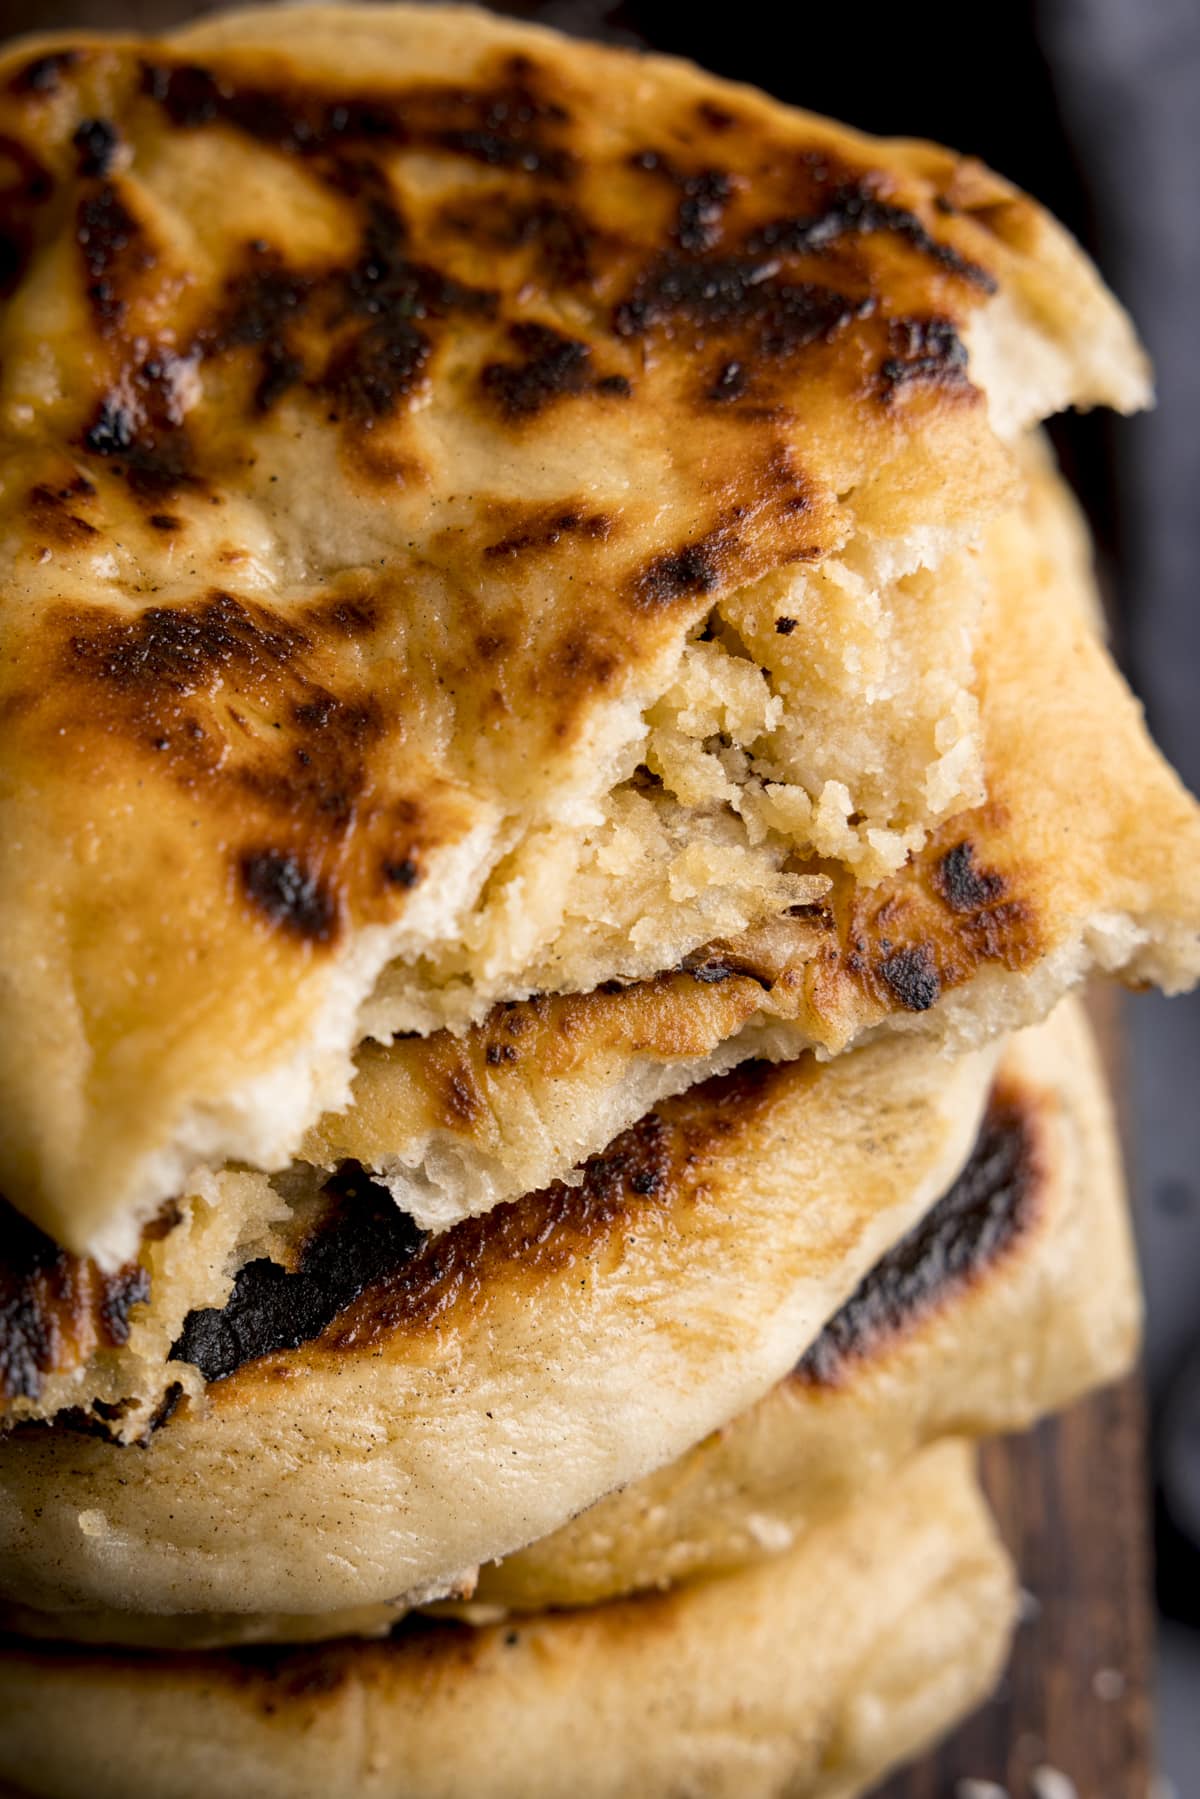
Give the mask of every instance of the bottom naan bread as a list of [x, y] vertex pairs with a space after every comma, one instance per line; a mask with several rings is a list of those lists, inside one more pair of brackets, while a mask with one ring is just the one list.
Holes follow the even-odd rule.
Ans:
[[1015, 1580], [974, 1482], [968, 1451], [954, 1442], [925, 1452], [883, 1489], [762, 1567], [667, 1593], [477, 1629], [451, 1622], [409, 1621], [386, 1642], [162, 1657], [7, 1642], [0, 1650], [0, 1779], [34, 1799], [210, 1799], [214, 1792], [253, 1794], [256, 1799], [550, 1799], [669, 1799], [850, 1799], [980, 1701], [998, 1675], [1014, 1616]]

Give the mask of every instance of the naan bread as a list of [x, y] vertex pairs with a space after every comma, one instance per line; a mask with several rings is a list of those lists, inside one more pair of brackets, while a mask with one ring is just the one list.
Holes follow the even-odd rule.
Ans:
[[[1126, 1370], [1137, 1349], [1140, 1303], [1112, 1120], [1088, 1026], [1070, 1001], [1046, 1024], [1018, 1036], [1004, 1051], [972, 1155], [945, 1195], [874, 1267], [785, 1378], [759, 1403], [663, 1469], [603, 1499], [549, 1537], [484, 1568], [463, 1596], [469, 1621], [484, 1607], [527, 1611], [585, 1605], [686, 1580], [733, 1573], [793, 1545], [809, 1530], [887, 1481], [923, 1446], [946, 1435], [988, 1436], [1016, 1431]], [[167, 1616], [113, 1612], [36, 1613], [24, 1607], [0, 1611], [0, 1626], [22, 1635], [172, 1649], [387, 1633], [397, 1611], [381, 1607], [313, 1616]]]
[[671, 1460], [769, 1391], [883, 1252], [944, 1190], [967, 1158], [990, 1083], [993, 1062], [986, 1052], [948, 1065], [932, 1045], [888, 1040], [830, 1064], [753, 1065], [667, 1102], [590, 1162], [582, 1184], [532, 1195], [430, 1240], [420, 1239], [383, 1191], [335, 1189], [308, 1223], [295, 1284], [271, 1261], [250, 1265], [224, 1313], [192, 1314], [179, 1348], [211, 1381], [200, 1398], [186, 1397], [143, 1446], [111, 1444], [60, 1424], [19, 1428], [0, 1441], [0, 1598], [49, 1610], [312, 1612], [370, 1605], [458, 1584], [464, 1571], [547, 1534], [607, 1492]]
[[921, 1446], [946, 1435], [981, 1437], [1018, 1431], [1129, 1369], [1139, 1338], [1140, 1298], [1113, 1123], [1089, 1030], [1074, 1006], [1063, 1006], [1046, 1025], [1019, 1035], [1005, 1050], [972, 1157], [948, 1193], [874, 1268], [784, 1381], [756, 1406], [668, 1467], [605, 1499], [549, 1537], [483, 1570], [472, 1601], [525, 1610], [596, 1602], [617, 1594], [737, 1570], [789, 1546], [811, 1527], [892, 1479]]
[[[1061, 404], [1141, 405], [1148, 380], [1128, 324], [1072, 241], [1032, 203], [977, 165], [925, 144], [874, 141], [671, 62], [631, 57], [465, 11], [398, 6], [234, 12], [162, 42], [86, 37], [25, 43], [0, 65], [0, 209], [10, 290], [0, 313], [0, 517], [5, 655], [0, 683], [0, 1190], [65, 1247], [116, 1263], [135, 1253], [139, 1226], [202, 1165], [285, 1163], [320, 1110], [344, 1102], [362, 1008], [388, 967], [409, 971], [379, 999], [390, 1024], [448, 990], [457, 1006], [653, 974], [698, 945], [821, 897], [789, 862], [816, 851], [874, 881], [982, 789], [970, 670], [979, 599], [966, 546], [1015, 486], [1007, 439]], [[572, 911], [586, 889], [595, 928]]]
[[1030, 445], [1025, 505], [991, 528], [981, 554], [991, 587], [978, 678], [989, 801], [947, 822], [902, 872], [869, 890], [840, 874], [825, 901], [733, 940], [708, 945], [678, 970], [621, 990], [550, 996], [496, 1008], [477, 1028], [361, 1047], [349, 1109], [325, 1116], [306, 1138], [300, 1155], [327, 1169], [350, 1157], [382, 1175], [404, 1209], [433, 1229], [566, 1172], [662, 1097], [750, 1056], [793, 1057], [808, 1045], [834, 1052], [881, 1026], [935, 1035], [953, 1051], [1042, 1018], [1065, 991], [1094, 969], [1178, 990], [1200, 973], [1200, 811], [1149, 741], [1140, 711], [1094, 633], [1095, 588], [1088, 541], [1073, 503], [1042, 453]]
[[286, 1799], [559, 1799], [568, 1790], [586, 1799], [666, 1798], [683, 1793], [708, 1799], [851, 1799], [981, 1701], [999, 1673], [1015, 1614], [1015, 1583], [959, 1444], [928, 1451], [871, 1498], [761, 1568], [667, 1594], [481, 1629], [413, 1621], [388, 1642], [201, 1656], [137, 1656], [7, 1642], [0, 1649], [0, 1773], [30, 1799], [209, 1799], [213, 1791]]

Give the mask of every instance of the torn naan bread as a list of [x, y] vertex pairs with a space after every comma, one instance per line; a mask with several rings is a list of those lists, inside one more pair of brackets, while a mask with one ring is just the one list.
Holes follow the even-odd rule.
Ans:
[[65, 36], [16, 47], [0, 63], [0, 217], [14, 268], [0, 311], [0, 539], [6, 655], [0, 680], [0, 1191], [67, 1248], [115, 1265], [136, 1252], [139, 1227], [202, 1166], [285, 1164], [321, 1110], [345, 1102], [356, 1041], [411, 1014], [652, 975], [701, 944], [820, 898], [825, 883], [791, 865], [817, 852], [869, 882], [896, 868], [950, 812], [982, 794], [971, 664], [980, 600], [969, 544], [1016, 486], [1009, 442], [1065, 403], [1141, 405], [1147, 373], [1127, 322], [1075, 245], [1038, 207], [975, 163], [922, 143], [873, 140], [670, 61], [637, 58], [455, 8], [387, 7], [236, 11], [165, 40]]
[[[805, 1351], [797, 1365], [764, 1399], [667, 1466], [599, 1501], [556, 1532], [484, 1568], [451, 1609], [471, 1622], [505, 1612], [577, 1607], [703, 1577], [728, 1575], [795, 1545], [803, 1534], [887, 1481], [923, 1446], [944, 1436], [991, 1436], [1018, 1430], [1127, 1370], [1137, 1349], [1140, 1317], [1139, 1291], [1112, 1117], [1088, 1026], [1075, 1002], [1067, 1001], [1046, 1024], [1022, 1033], [1005, 1047], [972, 1154], [945, 1194], [883, 1257]], [[397, 1620], [396, 1607], [303, 1616], [191, 1615], [0, 1610], [0, 1627], [20, 1635], [171, 1650], [386, 1633]]]
[[708, 944], [675, 970], [631, 987], [547, 996], [497, 1007], [476, 1028], [361, 1046], [349, 1108], [324, 1116], [303, 1141], [301, 1157], [326, 1170], [353, 1159], [385, 1180], [403, 1209], [434, 1230], [569, 1171], [662, 1098], [752, 1056], [793, 1057], [810, 1045], [831, 1053], [884, 1026], [934, 1035], [953, 1052], [1042, 1018], [1065, 991], [1096, 969], [1179, 990], [1200, 973], [1200, 811], [1150, 742], [1138, 707], [1094, 632], [1095, 589], [1088, 542], [1072, 500], [1037, 446], [1029, 446], [1026, 503], [991, 529], [982, 552], [991, 586], [978, 682], [989, 801], [946, 822], [902, 872], [869, 889], [840, 873], [825, 900], [735, 939]]

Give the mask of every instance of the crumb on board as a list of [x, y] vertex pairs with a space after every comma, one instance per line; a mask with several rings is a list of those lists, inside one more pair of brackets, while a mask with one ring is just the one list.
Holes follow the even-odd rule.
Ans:
[[1078, 1792], [1074, 1782], [1062, 1771], [1046, 1763], [1033, 1770], [1031, 1778], [1031, 1788], [1033, 1799], [1078, 1799]]
[[1097, 1669], [1093, 1675], [1092, 1688], [1097, 1698], [1104, 1702], [1115, 1702], [1124, 1696], [1127, 1683], [1124, 1674], [1118, 1669], [1106, 1666]]

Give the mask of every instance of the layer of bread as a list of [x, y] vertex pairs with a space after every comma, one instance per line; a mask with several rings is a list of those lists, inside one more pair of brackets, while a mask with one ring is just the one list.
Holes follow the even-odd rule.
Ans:
[[[754, 1064], [667, 1101], [593, 1158], [580, 1185], [552, 1187], [425, 1239], [378, 1188], [335, 1186], [302, 1220], [307, 1231], [294, 1277], [269, 1260], [243, 1267], [225, 1310], [191, 1315], [178, 1347], [208, 1378], [202, 1393], [183, 1392], [142, 1444], [105, 1441], [60, 1422], [19, 1428], [0, 1439], [0, 1599], [45, 1609], [309, 1613], [390, 1602], [414, 1590], [456, 1584], [464, 1571], [544, 1536], [605, 1493], [670, 1461], [768, 1392], [886, 1249], [943, 1193], [968, 1156], [990, 1083], [994, 1059], [985, 1051], [947, 1063], [932, 1044], [892, 1039], [828, 1063]], [[344, 1300], [331, 1318], [302, 1322], [345, 1279]], [[171, 1383], [180, 1364], [157, 1362], [150, 1378]]]
[[205, 1799], [215, 1790], [280, 1799], [556, 1799], [567, 1789], [590, 1799], [692, 1795], [703, 1799], [852, 1799], [980, 1702], [997, 1677], [1015, 1619], [1016, 1584], [960, 1445], [947, 1443], [917, 1458], [887, 1486], [760, 1568], [660, 1595], [484, 1628], [412, 1622], [387, 1641], [207, 1655], [140, 1655], [7, 1642], [0, 1646], [0, 1774], [30, 1799], [126, 1799]]
[[[971, 1156], [945, 1193], [884, 1255], [806, 1349], [795, 1368], [760, 1401], [665, 1467], [607, 1496], [544, 1539], [483, 1568], [461, 1588], [452, 1609], [470, 1622], [516, 1612], [575, 1607], [737, 1571], [798, 1544], [805, 1533], [886, 1482], [922, 1447], [947, 1435], [980, 1437], [1016, 1432], [1127, 1370], [1136, 1351], [1140, 1316], [1138, 1284], [1110, 1106], [1085, 1017], [1068, 1001], [1045, 1024], [1016, 1036], [1004, 1049]], [[401, 1604], [309, 1615], [176, 1615], [0, 1609], [0, 1627], [22, 1635], [173, 1650], [388, 1633], [404, 1609]]]
[[1024, 504], [991, 528], [980, 554], [990, 591], [979, 663], [980, 717], [989, 799], [943, 824], [903, 870], [869, 889], [839, 872], [821, 901], [695, 952], [680, 968], [636, 985], [496, 1006], [476, 1026], [361, 1046], [348, 1108], [324, 1116], [301, 1145], [301, 1158], [326, 1169], [352, 1158], [385, 1179], [401, 1207], [434, 1230], [571, 1170], [659, 1099], [752, 1056], [792, 1058], [809, 1046], [830, 1054], [875, 1031], [892, 1028], [934, 1036], [952, 1053], [1043, 1018], [1063, 994], [1094, 970], [1177, 989], [1191, 985], [1200, 970], [1200, 813], [1147, 737], [1141, 713], [1095, 633], [1096, 595], [1088, 541], [1074, 504], [1037, 445], [1028, 445]]

